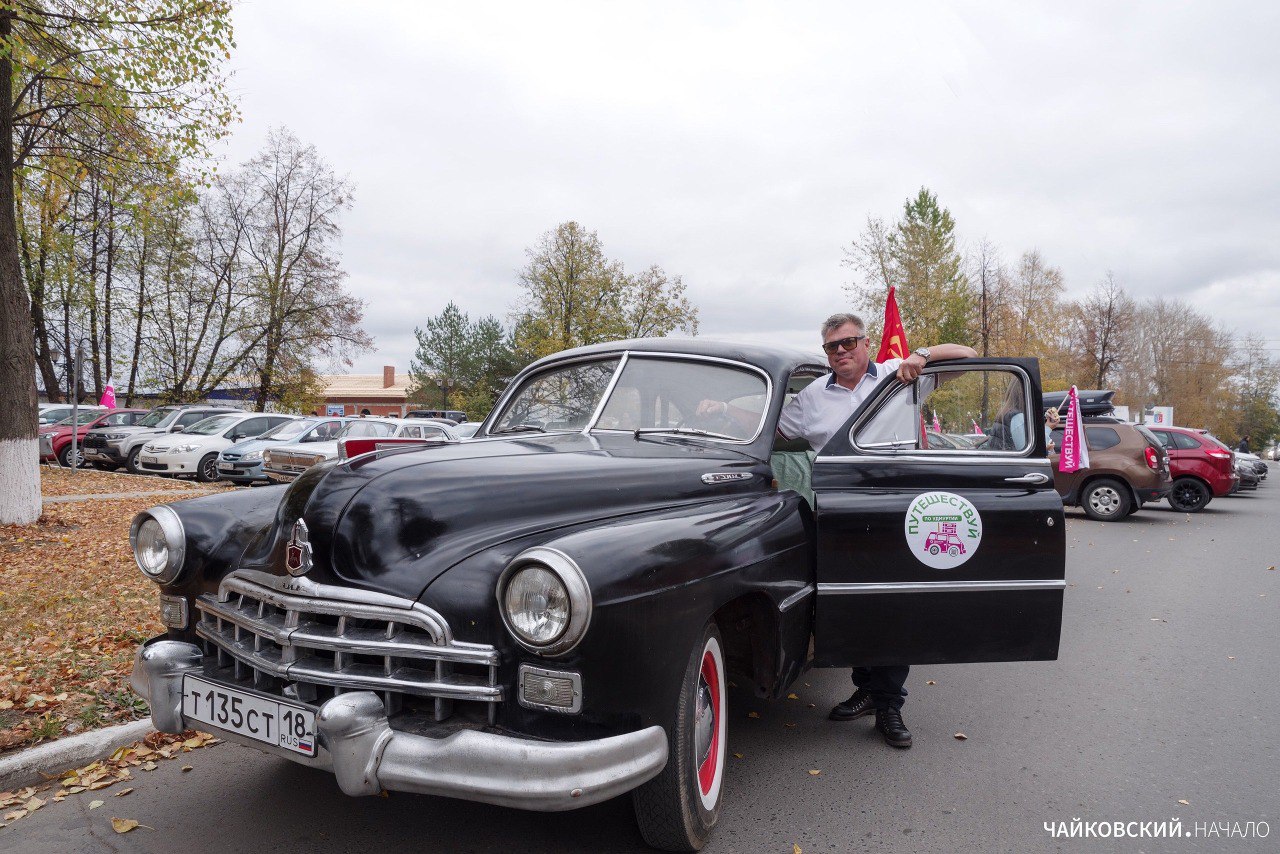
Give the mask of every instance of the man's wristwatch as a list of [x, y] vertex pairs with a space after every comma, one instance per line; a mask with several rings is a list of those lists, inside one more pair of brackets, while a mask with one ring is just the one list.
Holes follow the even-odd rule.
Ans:
[[930, 349], [925, 347], [921, 347], [914, 350], [914, 354], [919, 355], [923, 358], [926, 363], [928, 363], [930, 356]]

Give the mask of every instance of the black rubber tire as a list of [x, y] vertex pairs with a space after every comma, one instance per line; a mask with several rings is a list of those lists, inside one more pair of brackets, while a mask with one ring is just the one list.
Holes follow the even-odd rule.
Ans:
[[126, 461], [126, 469], [133, 474], [145, 474], [146, 472], [140, 468], [139, 461], [139, 456], [141, 452], [141, 444], [132, 450], [128, 455]]
[[1127, 518], [1133, 500], [1127, 486], [1121, 481], [1111, 478], [1100, 478], [1089, 483], [1081, 494], [1080, 505], [1089, 518], [1098, 521], [1119, 521]]
[[[645, 840], [652, 847], [669, 851], [698, 851], [706, 844], [718, 819], [722, 802], [727, 742], [727, 680], [725, 676], [723, 646], [719, 631], [713, 622], [706, 625], [688, 659], [672, 724], [668, 726], [669, 754], [667, 764], [659, 775], [633, 791], [633, 805], [638, 825]], [[712, 708], [714, 716], [710, 724], [710, 743], [705, 759], [700, 755], [696, 731], [699, 709]], [[699, 775], [700, 764], [709, 770], [710, 781], [705, 795]], [[710, 657], [714, 680], [704, 678], [704, 660]], [[699, 703], [699, 694], [711, 699], [709, 703]], [[716, 689], [710, 687], [711, 680], [719, 683]]]
[[199, 462], [195, 473], [197, 481], [204, 483], [218, 481], [217, 464], [218, 453], [210, 453], [201, 458]]
[[[69, 442], [57, 455], [57, 459], [60, 465], [67, 468], [71, 467], [71, 462], [72, 446]], [[83, 457], [83, 451], [81, 446], [76, 446], [76, 452], [79, 458], [78, 468], [84, 468], [87, 464]]]
[[1174, 481], [1168, 497], [1168, 502], [1173, 509], [1180, 512], [1193, 513], [1200, 512], [1211, 502], [1212, 494], [1208, 487], [1201, 481], [1193, 477], [1182, 477]]
[[116, 471], [119, 467], [117, 464], [100, 462], [95, 461], [91, 465], [95, 468], [102, 471], [109, 472]]

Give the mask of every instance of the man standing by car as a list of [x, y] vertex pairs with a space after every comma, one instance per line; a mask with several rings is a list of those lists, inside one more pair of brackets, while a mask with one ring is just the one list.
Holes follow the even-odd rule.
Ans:
[[[947, 344], [918, 348], [906, 360], [890, 359], [883, 363], [871, 362], [869, 352], [870, 344], [862, 321], [857, 315], [840, 313], [827, 318], [821, 329], [823, 348], [833, 373], [825, 379], [816, 379], [787, 404], [781, 415], [778, 431], [786, 439], [804, 438], [815, 451], [821, 449], [879, 384], [895, 374], [904, 383], [914, 382], [930, 360], [976, 357], [976, 350], [965, 345]], [[901, 711], [907, 692], [904, 686], [910, 666], [854, 667], [851, 676], [856, 689], [852, 696], [832, 709], [829, 717], [833, 720], [847, 721], [874, 714], [877, 728], [890, 746], [908, 749], [912, 743], [911, 734], [903, 722]]]
[[1246, 433], [1242, 438], [1237, 449], [1240, 453], [1250, 453], [1249, 437]]

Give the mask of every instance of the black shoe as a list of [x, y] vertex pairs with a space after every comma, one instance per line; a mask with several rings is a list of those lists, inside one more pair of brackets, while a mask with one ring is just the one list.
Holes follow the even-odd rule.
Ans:
[[912, 738], [902, 719], [901, 710], [894, 708], [876, 709], [876, 719], [875, 728], [881, 732], [886, 743], [897, 748], [910, 748], [912, 744]]
[[860, 689], [855, 691], [853, 695], [845, 701], [832, 708], [828, 719], [842, 721], [852, 720], [873, 714], [875, 710], [874, 702], [867, 693]]

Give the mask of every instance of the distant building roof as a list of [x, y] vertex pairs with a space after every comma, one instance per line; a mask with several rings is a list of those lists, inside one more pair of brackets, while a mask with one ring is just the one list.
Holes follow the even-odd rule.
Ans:
[[406, 400], [410, 378], [409, 373], [396, 373], [389, 365], [382, 374], [375, 375], [353, 374], [319, 375], [319, 380], [324, 385], [326, 398], [358, 398], [362, 400]]

